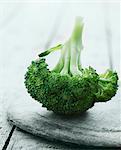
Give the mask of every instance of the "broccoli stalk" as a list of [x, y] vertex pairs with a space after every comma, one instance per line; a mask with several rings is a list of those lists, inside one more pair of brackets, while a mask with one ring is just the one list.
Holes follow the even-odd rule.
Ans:
[[[65, 44], [60, 44], [54, 47], [47, 50], [39, 55], [39, 59], [35, 60], [28, 68], [28, 70], [25, 76], [25, 85], [28, 91], [33, 98], [43, 104], [42, 106], [57, 113], [66, 114], [78, 113], [83, 112], [87, 110], [93, 106], [95, 102], [105, 102], [111, 99], [116, 93], [118, 85], [117, 84], [118, 78], [117, 73], [111, 70], [107, 70], [104, 74], [97, 74], [95, 70], [91, 67], [83, 69], [80, 62], [80, 58], [81, 52], [83, 48], [82, 41], [82, 33], [84, 24], [83, 23], [82, 18], [77, 18], [75, 24], [74, 29], [70, 37]], [[52, 52], [57, 50], [61, 50], [61, 55], [59, 60], [56, 66], [51, 70], [48, 69], [44, 57]]]
[[[82, 74], [80, 70], [83, 68], [81, 68], [80, 59], [80, 55], [82, 48], [83, 50], [82, 41], [82, 36], [83, 26], [83, 22], [82, 18], [77, 18], [76, 21], [74, 29], [70, 38], [69, 39], [63, 46], [61, 44], [61, 56], [57, 64], [53, 70], [51, 71], [58, 73], [60, 73], [62, 75], [68, 74], [72, 76], [76, 75], [80, 75]], [[54, 51], [55, 49], [53, 50], [53, 48], [51, 49], [46, 51], [45, 54], [49, 54], [50, 50], [51, 52]], [[56, 50], [58, 50], [58, 46], [57, 45]]]
[[61, 50], [61, 56], [57, 64], [52, 71], [58, 73], [60, 73], [62, 75], [68, 74], [72, 76], [75, 75], [81, 75], [81, 71], [80, 56], [81, 50], [83, 49], [82, 42], [82, 37], [83, 25], [84, 27], [82, 17], [81, 19], [80, 17], [76, 19], [76, 23], [75, 24], [74, 29], [70, 38], [69, 39], [64, 45], [60, 44], [40, 54], [39, 53], [39, 57], [42, 57], [47, 55], [54, 51], [62, 49]]

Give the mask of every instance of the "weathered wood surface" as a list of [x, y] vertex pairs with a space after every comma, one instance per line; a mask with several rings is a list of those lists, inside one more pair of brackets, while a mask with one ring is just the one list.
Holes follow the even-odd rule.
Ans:
[[7, 108], [9, 105], [8, 99], [12, 97], [11, 96], [9, 93], [6, 97], [4, 94], [5, 93], [1, 93], [4, 91], [0, 92], [0, 150], [2, 149], [5, 144], [5, 142], [6, 142], [13, 127], [13, 125], [10, 125], [7, 120], [6, 112]]
[[[20, 150], [18, 149], [27, 150], [86, 150], [84, 149], [88, 150], [93, 149], [93, 150], [97, 150], [99, 148], [97, 147], [93, 148], [91, 147], [87, 147], [84, 145], [80, 146], [82, 147], [78, 147], [75, 145], [70, 145], [66, 143], [64, 143], [53, 141], [54, 142], [50, 141], [46, 140], [46, 139], [35, 136], [32, 135], [21, 130], [17, 128], [16, 128], [15, 132], [14, 132], [10, 143], [7, 149], [8, 150]], [[103, 147], [103, 150], [107, 150], [108, 149]], [[110, 148], [110, 150], [114, 150], [114, 148]]]
[[27, 150], [56, 150], [54, 149], [58, 150], [56, 149], [61, 150], [79, 150], [79, 147], [78, 149], [75, 145], [75, 147], [71, 145], [66, 145], [62, 143], [56, 142], [55, 141], [53, 142], [47, 140], [36, 136], [30, 134], [20, 130], [17, 127], [14, 133], [13, 133], [11, 141], [7, 149], [8, 150], [20, 150], [18, 149]]

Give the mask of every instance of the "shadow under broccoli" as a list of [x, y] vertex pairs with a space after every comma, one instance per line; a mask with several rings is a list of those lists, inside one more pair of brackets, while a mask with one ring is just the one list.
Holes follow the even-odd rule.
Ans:
[[[81, 18], [77, 18], [72, 34], [68, 41], [64, 45], [60, 44], [55, 47], [49, 49], [39, 55], [39, 59], [32, 61], [31, 65], [29, 66], [25, 76], [25, 85], [28, 91], [33, 98], [42, 104], [42, 106], [47, 108], [47, 109], [57, 113], [64, 114], [73, 114], [80, 113], [85, 111], [93, 106], [95, 102], [105, 102], [111, 99], [116, 93], [118, 85], [117, 84], [118, 78], [117, 73], [111, 70], [107, 70], [105, 73], [100, 75], [96, 73], [96, 71], [91, 67], [83, 69], [80, 62], [80, 53], [83, 48], [82, 44], [82, 40], [83, 22]], [[60, 49], [61, 51], [61, 55], [59, 60], [57, 64], [53, 70], [49, 70], [45, 61], [44, 57], [50, 53]]]

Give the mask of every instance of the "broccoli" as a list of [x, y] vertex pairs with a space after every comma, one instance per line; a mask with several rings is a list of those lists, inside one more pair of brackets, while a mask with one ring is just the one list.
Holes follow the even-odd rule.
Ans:
[[[42, 104], [42, 106], [47, 108], [47, 110], [51, 110], [56, 113], [63, 114], [74, 114], [83, 112], [87, 110], [93, 106], [95, 102], [105, 102], [111, 99], [116, 93], [118, 87], [117, 83], [118, 79], [117, 73], [111, 70], [107, 70], [105, 73], [100, 75], [96, 73], [96, 70], [91, 67], [85, 68], [83, 70], [80, 60], [80, 54], [83, 48], [82, 43], [82, 33], [84, 24], [82, 18], [77, 18], [75, 24], [74, 29], [69, 39], [64, 44], [60, 44], [43, 52], [43, 53], [39, 54], [39, 58], [32, 62], [27, 71], [25, 75], [25, 85], [28, 91], [33, 98]], [[44, 57], [52, 52], [57, 50], [61, 50], [61, 54], [60, 58], [56, 66], [50, 71]]]

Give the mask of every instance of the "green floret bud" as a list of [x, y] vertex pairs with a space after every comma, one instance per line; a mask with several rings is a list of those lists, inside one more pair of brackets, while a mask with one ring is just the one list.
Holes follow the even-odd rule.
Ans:
[[[27, 71], [25, 77], [25, 85], [28, 91], [33, 98], [42, 104], [42, 106], [48, 108], [46, 109], [51, 110], [56, 113], [65, 114], [72, 114], [84, 112], [93, 106], [95, 102], [105, 102], [109, 100], [116, 94], [117, 88], [117, 84], [118, 78], [117, 73], [110, 70], [107, 70], [104, 74], [98, 75], [95, 70], [91, 67], [83, 69], [80, 60], [81, 52], [83, 48], [82, 41], [82, 33], [84, 24], [82, 18], [77, 18], [73, 31], [70, 37], [65, 44], [60, 44], [43, 52], [43, 53], [39, 54], [39, 59], [32, 62]], [[49, 70], [48, 66], [44, 57], [52, 52], [57, 50], [61, 50], [61, 55], [58, 62], [55, 67], [51, 70]]]
[[96, 102], [104, 102], [110, 100], [114, 95], [115, 97], [116, 92], [118, 88], [118, 82], [117, 84], [118, 78], [118, 77], [117, 73], [112, 71], [113, 70], [108, 70], [103, 74], [99, 75], [100, 77], [99, 81], [98, 82], [98, 92], [96, 94]]

